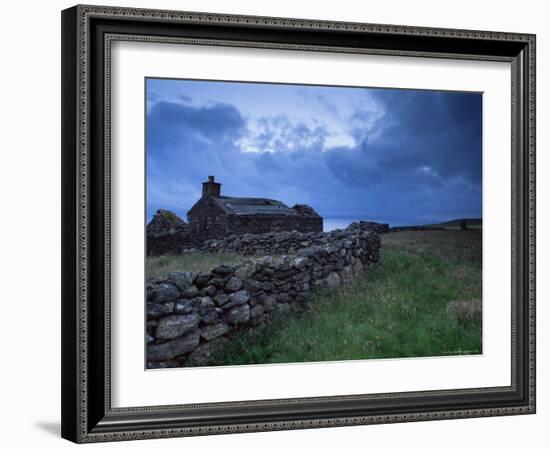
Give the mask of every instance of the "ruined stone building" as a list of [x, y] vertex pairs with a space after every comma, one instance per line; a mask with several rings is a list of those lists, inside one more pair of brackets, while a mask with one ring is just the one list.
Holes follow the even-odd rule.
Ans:
[[147, 226], [147, 256], [158, 256], [166, 254], [179, 254], [182, 250], [192, 248], [192, 243], [189, 226], [185, 222], [173, 212], [163, 209], [159, 209]]
[[266, 198], [250, 198], [221, 196], [221, 184], [215, 181], [214, 176], [209, 176], [208, 181], [203, 183], [202, 196], [188, 212], [188, 220], [193, 241], [202, 241], [217, 238], [222, 238], [232, 234], [243, 234], [247, 233], [258, 234], [270, 232], [292, 231], [307, 232], [321, 232], [323, 228], [323, 218], [307, 205], [296, 205], [290, 208], [280, 201]]

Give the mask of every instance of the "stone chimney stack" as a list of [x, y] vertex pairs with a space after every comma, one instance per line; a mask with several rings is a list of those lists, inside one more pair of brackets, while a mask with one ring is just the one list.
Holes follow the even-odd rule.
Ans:
[[221, 184], [216, 182], [215, 181], [215, 177], [213, 176], [208, 176], [208, 181], [202, 183], [203, 188], [202, 192], [202, 196], [204, 197], [209, 196], [218, 197], [219, 199], [221, 192]]

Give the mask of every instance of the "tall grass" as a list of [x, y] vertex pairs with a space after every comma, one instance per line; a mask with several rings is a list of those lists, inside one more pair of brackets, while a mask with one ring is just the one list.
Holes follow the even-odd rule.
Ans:
[[445, 231], [432, 239], [418, 232], [407, 235], [384, 236], [380, 265], [354, 281], [349, 287], [335, 292], [317, 292], [306, 310], [281, 317], [262, 329], [225, 342], [210, 361], [209, 365], [234, 365], [367, 359], [472, 354], [478, 354], [482, 351], [481, 332], [481, 314], [474, 314], [467, 320], [457, 318], [456, 313], [450, 313], [448, 304], [453, 301], [479, 301], [481, 297], [481, 266], [480, 235], [470, 241], [460, 232]]

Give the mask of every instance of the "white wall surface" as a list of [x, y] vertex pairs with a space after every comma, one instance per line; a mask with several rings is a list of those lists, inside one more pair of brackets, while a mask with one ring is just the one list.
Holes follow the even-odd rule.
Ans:
[[[52, 0], [47, 2], [29, 1], [3, 3], [0, 46], [3, 66], [0, 72], [2, 150], [0, 185], [2, 218], [0, 222], [1, 298], [2, 304], [0, 392], [0, 441], [3, 447], [68, 447], [71, 443], [60, 439], [60, 174], [60, 10], [73, 5], [71, 1]], [[310, 446], [321, 447], [350, 446], [432, 448], [499, 447], [544, 447], [543, 439], [548, 436], [550, 396], [548, 385], [549, 306], [547, 300], [550, 286], [548, 280], [550, 265], [547, 259], [549, 237], [542, 231], [549, 228], [549, 176], [544, 176], [550, 168], [548, 152], [550, 138], [544, 126], [550, 119], [550, 92], [544, 81], [550, 79], [548, 12], [544, 1], [526, 0], [522, 2], [465, 0], [454, 2], [407, 0], [379, 2], [281, 0], [265, 2], [249, 0], [157, 0], [110, 1], [112, 5], [305, 18], [537, 33], [538, 61], [538, 183], [538, 415], [295, 431], [117, 443], [120, 448], [172, 447], [205, 448], [223, 447], [258, 448]]]

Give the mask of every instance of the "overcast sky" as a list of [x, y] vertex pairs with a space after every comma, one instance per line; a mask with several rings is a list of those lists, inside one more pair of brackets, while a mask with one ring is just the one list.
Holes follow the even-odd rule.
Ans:
[[309, 204], [325, 217], [346, 216], [402, 224], [433, 223], [461, 217], [482, 217], [482, 94], [471, 93], [386, 89], [148, 79], [146, 83], [147, 204], [148, 220], [159, 207], [173, 210], [186, 219], [186, 211], [200, 198], [202, 182], [211, 174], [222, 184], [222, 195], [264, 197], [280, 200], [291, 206], [297, 203]]

